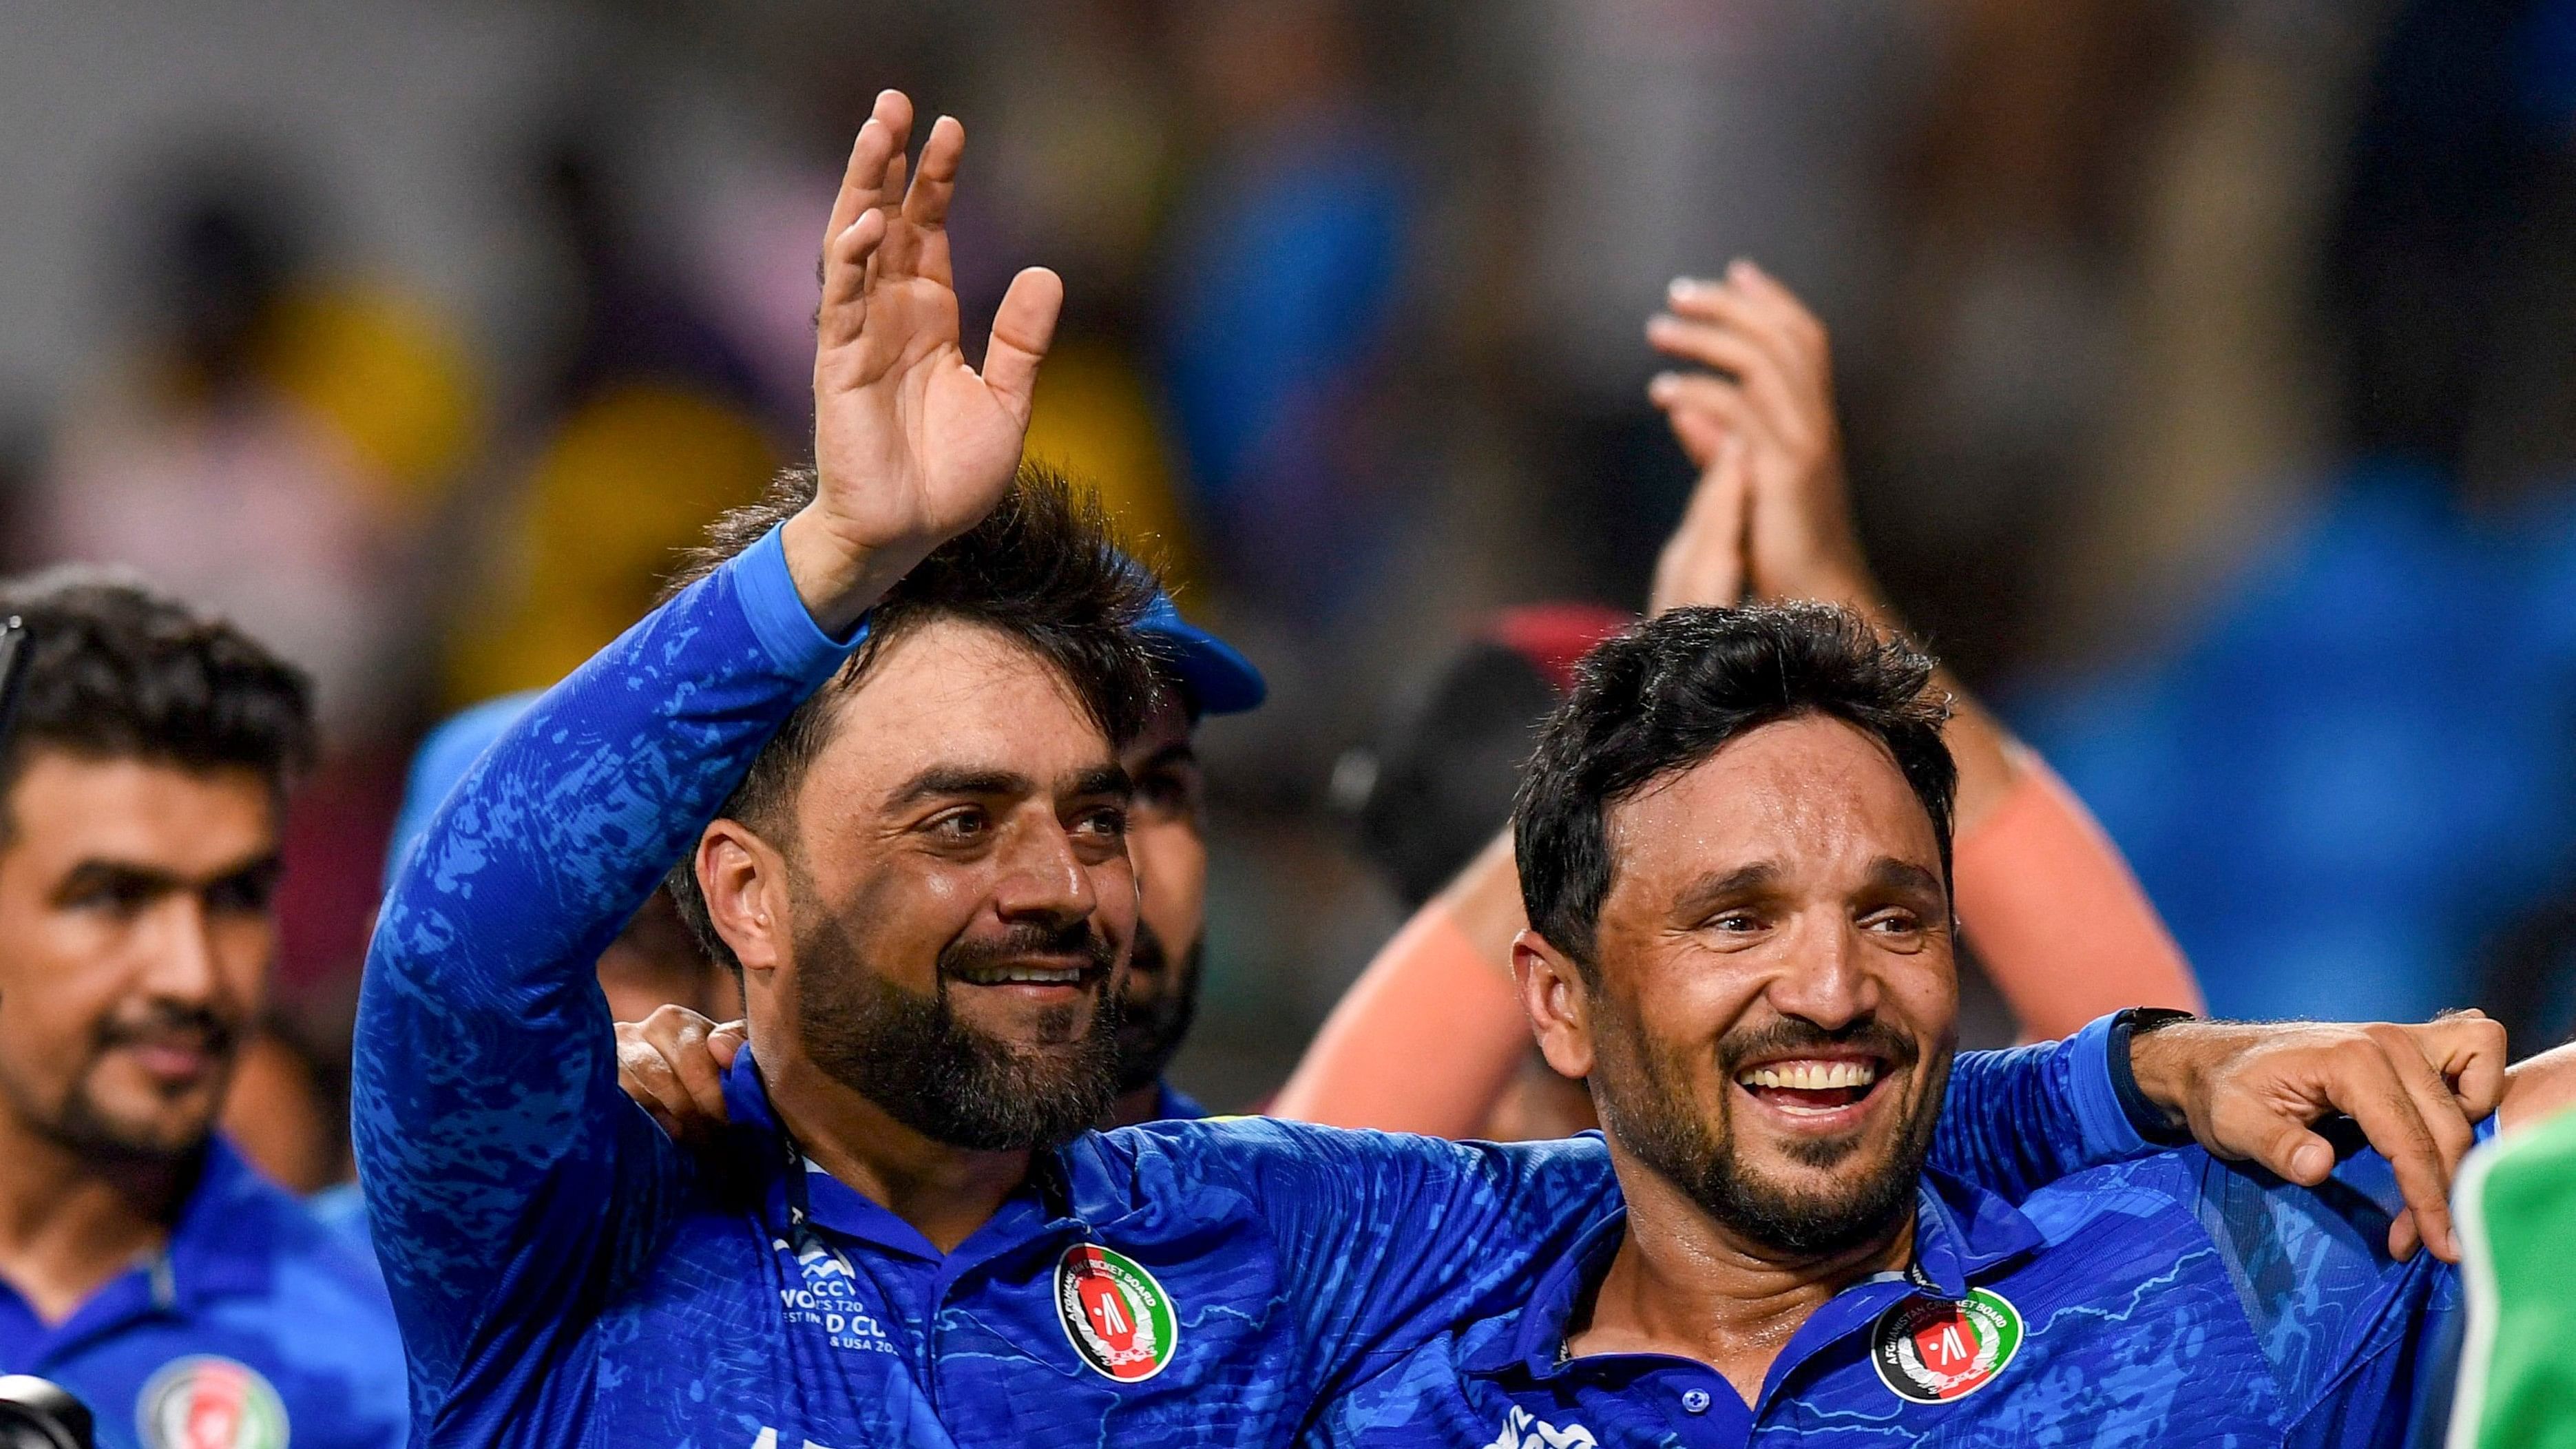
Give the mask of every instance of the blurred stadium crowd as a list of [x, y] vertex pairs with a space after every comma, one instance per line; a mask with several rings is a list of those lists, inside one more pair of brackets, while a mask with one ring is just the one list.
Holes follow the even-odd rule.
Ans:
[[1031, 446], [1108, 486], [1123, 522], [1160, 545], [1192, 612], [1244, 644], [1281, 685], [1271, 711], [1208, 732], [1218, 816], [1209, 1005], [1181, 1078], [1234, 1105], [1271, 1085], [1398, 911], [1348, 849], [1346, 815], [1445, 653], [1496, 606], [1561, 598], [1629, 606], [1691, 477], [1645, 400], [1635, 321], [1669, 277], [1758, 256], [1834, 326], [1860, 522], [1898, 606], [2055, 761], [2124, 847], [2223, 1011], [2414, 1016], [2472, 996], [2570, 1023], [2562, 886], [2576, 863], [2576, 765], [2563, 724], [2576, 682], [2576, 543], [2571, 160], [2576, 21], [2555, 3], [2341, 5], [2100, 0], [2038, 12], [2000, 3], [1194, 4], [1054, 0], [1038, 5], [784, 5], [723, 12], [563, 6], [81, 6], [14, 20], [0, 173], [20, 209], [0, 249], [0, 546], [10, 564], [117, 559], [228, 611], [322, 678], [328, 763], [297, 806], [283, 911], [281, 1007], [322, 1060], [337, 1056], [409, 744], [448, 708], [549, 683], [641, 611], [675, 547], [803, 448], [811, 199], [863, 97], [889, 82], [979, 120], [993, 180], [965, 225], [961, 288], [971, 314], [1042, 250], [1073, 299]]
[[[980, 185], [960, 198], [957, 290], [974, 339], [1024, 264], [1062, 272], [1069, 304], [1038, 394], [1029, 451], [1099, 485], [1124, 531], [1153, 550], [1185, 614], [1241, 647], [1270, 679], [1269, 704], [1198, 731], [1210, 800], [1205, 995], [1171, 1083], [1226, 1112], [1268, 1100], [1376, 948], [1502, 826], [1514, 763], [1578, 647], [1636, 610], [1698, 472], [1646, 395], [1660, 362], [1638, 331], [1670, 280], [1756, 257], [1830, 325], [1857, 527], [1896, 611], [2093, 808], [2223, 1016], [2415, 1019], [2475, 1001], [2536, 1043], [2576, 1021], [2576, 24], [2570, 0], [1939, 0], [1505, 0], [1465, 7], [1418, 0], [789, 0], [758, 6], [104, 0], [10, 17], [0, 69], [0, 571], [107, 561], [230, 617], [317, 681], [321, 745], [287, 820], [274, 987], [227, 1129], [275, 1177], [304, 1192], [345, 1184], [352, 1013], [408, 781], [462, 773], [416, 751], [457, 710], [551, 686], [650, 608], [683, 549], [811, 449], [817, 205], [880, 86], [972, 120]], [[630, 927], [621, 1020], [666, 1001], [733, 1016], [729, 980], [656, 965], [688, 954], [675, 918]], [[2004, 995], [1985, 988], [1965, 1008], [1968, 1045], [2016, 1037]]]

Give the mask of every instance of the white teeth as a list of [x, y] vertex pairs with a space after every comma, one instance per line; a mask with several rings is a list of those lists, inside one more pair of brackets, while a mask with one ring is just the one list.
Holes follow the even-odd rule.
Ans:
[[1067, 970], [1019, 969], [1005, 969], [997, 979], [999, 984], [1044, 984], [1051, 985], [1066, 984], [1078, 979], [1080, 972]]
[[1783, 1061], [1756, 1067], [1740, 1075], [1739, 1081], [1746, 1086], [1800, 1090], [1822, 1090], [1866, 1087], [1875, 1081], [1878, 1071], [1874, 1062], [1843, 1059], [1828, 1061]]

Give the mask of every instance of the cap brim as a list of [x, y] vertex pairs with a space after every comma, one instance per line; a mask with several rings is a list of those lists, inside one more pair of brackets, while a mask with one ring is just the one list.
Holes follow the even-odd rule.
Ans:
[[1175, 617], [1147, 620], [1141, 630], [1162, 644], [1164, 661], [1173, 669], [1198, 712], [1204, 716], [1248, 712], [1262, 704], [1268, 692], [1265, 678], [1246, 656], [1222, 640]]

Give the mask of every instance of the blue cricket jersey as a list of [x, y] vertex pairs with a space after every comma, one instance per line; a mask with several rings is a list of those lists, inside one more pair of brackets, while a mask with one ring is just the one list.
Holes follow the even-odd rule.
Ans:
[[1625, 1223], [1615, 1215], [1596, 1226], [1539, 1284], [1528, 1301], [1441, 1335], [1334, 1401], [1309, 1439], [1316, 1445], [1488, 1449], [1610, 1449], [1614, 1446], [1965, 1445], [2218, 1446], [2399, 1446], [2439, 1424], [2463, 1302], [2454, 1270], [2423, 1253], [2401, 1265], [2385, 1255], [2385, 1235], [2399, 1200], [2383, 1159], [2365, 1153], [2314, 1192], [2185, 1149], [2069, 1176], [2014, 1203], [1934, 1171], [1919, 1191], [1914, 1270], [1882, 1275], [1837, 1294], [1795, 1332], [1750, 1406], [1717, 1371], [1695, 1360], [1644, 1353], [1566, 1357], [1566, 1334], [1616, 1256]]
[[[720, 1152], [682, 1153], [617, 1086], [612, 1026], [590, 964], [721, 804], [780, 721], [846, 659], [800, 604], [775, 533], [644, 620], [532, 707], [472, 770], [404, 863], [372, 945], [355, 1040], [354, 1133], [374, 1236], [410, 1354], [414, 1423], [430, 1443], [794, 1448], [798, 1446], [1287, 1443], [1337, 1391], [1404, 1357], [1450, 1325], [1514, 1306], [1615, 1204], [1615, 1184], [1598, 1137], [1504, 1148], [1252, 1119], [1165, 1123], [1089, 1135], [1035, 1159], [1030, 1179], [983, 1227], [946, 1255], [884, 1207], [803, 1163], [776, 1124], [748, 1049], [725, 1081], [732, 1124]], [[2013, 1196], [2083, 1165], [2144, 1150], [2111, 1088], [2103, 1025], [2065, 1044], [1960, 1061], [1935, 1152], [1944, 1163]]]
[[405, 1441], [403, 1354], [390, 1305], [366, 1258], [289, 1194], [263, 1179], [219, 1139], [210, 1144], [201, 1172], [163, 1251], [103, 1286], [61, 1323], [47, 1328], [18, 1292], [0, 1283], [0, 1372], [38, 1375], [62, 1384], [92, 1408], [102, 1449], [285, 1449], [291, 1439], [297, 1449], [392, 1449]]

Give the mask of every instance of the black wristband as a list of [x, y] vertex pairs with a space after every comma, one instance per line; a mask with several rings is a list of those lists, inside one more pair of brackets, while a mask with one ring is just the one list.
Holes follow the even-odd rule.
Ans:
[[2135, 1037], [2173, 1024], [2197, 1019], [2192, 1013], [2171, 1008], [2133, 1007], [2116, 1014], [2107, 1041], [2108, 1064], [2113, 1090], [2132, 1126], [2147, 1143], [2161, 1147], [2188, 1147], [2194, 1140], [2187, 1124], [2177, 1124], [2167, 1110], [2145, 1096], [2136, 1081], [2130, 1049]]

